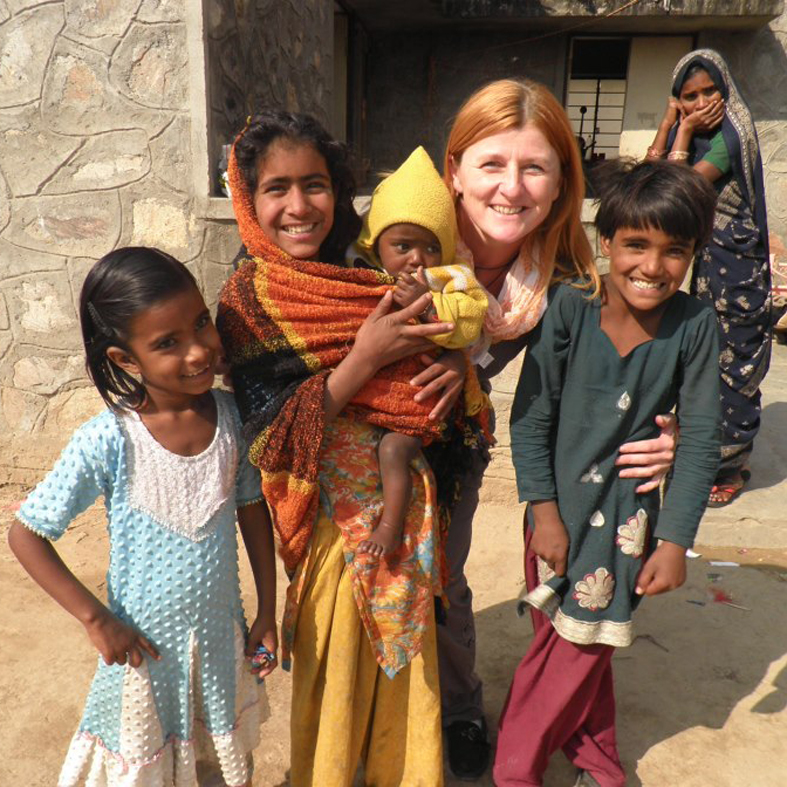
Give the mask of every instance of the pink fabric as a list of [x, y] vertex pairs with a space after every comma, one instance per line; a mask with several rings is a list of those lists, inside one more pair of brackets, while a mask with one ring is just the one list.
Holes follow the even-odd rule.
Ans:
[[[625, 787], [625, 776], [617, 751], [615, 727], [615, 705], [611, 661], [614, 649], [605, 645], [579, 646], [562, 639], [543, 614], [533, 613], [535, 636], [527, 653], [517, 669], [500, 719], [497, 749], [494, 767], [494, 780], [498, 787], [540, 787], [551, 755], [560, 748], [573, 764], [589, 772], [602, 787]], [[535, 557], [529, 549], [530, 531], [526, 530], [526, 578], [529, 591], [538, 584]]]
[[[484, 335], [491, 344], [516, 338], [530, 332], [536, 325], [545, 312], [547, 303], [547, 293], [550, 277], [540, 266], [537, 254], [530, 255], [523, 247], [515, 260], [509, 268], [497, 298], [487, 292], [489, 306], [484, 319]], [[473, 254], [460, 238], [457, 242], [457, 256], [465, 260], [474, 268]]]

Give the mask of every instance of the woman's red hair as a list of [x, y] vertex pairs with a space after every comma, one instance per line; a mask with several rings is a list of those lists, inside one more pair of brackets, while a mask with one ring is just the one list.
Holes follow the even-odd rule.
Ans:
[[540, 130], [557, 154], [561, 168], [560, 193], [546, 219], [524, 242], [539, 247], [541, 261], [546, 265], [552, 282], [578, 277], [589, 281], [588, 288], [598, 293], [600, 282], [592, 250], [580, 219], [585, 190], [583, 171], [576, 138], [564, 109], [545, 86], [529, 80], [504, 79], [493, 82], [479, 89], [466, 100], [456, 116], [447, 143], [444, 166], [444, 179], [456, 202], [460, 199], [453, 188], [451, 174], [451, 163], [458, 165], [465, 150], [481, 139], [530, 124]]

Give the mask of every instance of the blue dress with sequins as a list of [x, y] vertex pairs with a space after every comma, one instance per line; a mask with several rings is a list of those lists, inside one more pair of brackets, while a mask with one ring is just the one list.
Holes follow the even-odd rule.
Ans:
[[146, 657], [140, 668], [99, 663], [81, 723], [73, 738], [58, 785], [197, 785], [197, 769], [214, 768], [228, 785], [243, 785], [249, 778], [249, 753], [257, 745], [264, 698], [243, 656], [246, 627], [240, 595], [235, 517], [236, 507], [261, 500], [259, 472], [247, 461], [233, 397], [214, 390], [218, 413], [216, 433], [210, 446], [197, 457], [182, 457], [166, 451], [147, 431], [138, 416], [105, 411], [79, 428], [50, 473], [20, 507], [19, 519], [34, 532], [52, 541], [60, 537], [74, 518], [102, 495], [106, 506], [110, 541], [110, 562], [107, 577], [108, 606], [114, 614], [146, 636], [160, 652], [160, 662]]

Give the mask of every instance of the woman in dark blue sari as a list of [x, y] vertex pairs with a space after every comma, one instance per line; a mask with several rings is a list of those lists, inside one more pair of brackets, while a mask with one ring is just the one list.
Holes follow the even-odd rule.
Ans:
[[700, 49], [686, 55], [675, 65], [670, 102], [648, 156], [661, 157], [693, 167], [712, 182], [718, 195], [712, 240], [696, 255], [690, 292], [714, 307], [717, 315], [721, 347], [720, 364], [723, 435], [719, 472], [709, 500], [709, 506], [724, 506], [738, 495], [749, 477], [748, 462], [760, 423], [760, 386], [769, 366], [771, 338], [771, 288], [767, 223], [761, 160], [757, 136], [749, 108], [744, 102], [723, 58], [714, 50]]

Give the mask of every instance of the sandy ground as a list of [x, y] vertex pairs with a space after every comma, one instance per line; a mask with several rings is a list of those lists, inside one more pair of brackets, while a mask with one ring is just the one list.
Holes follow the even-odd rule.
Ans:
[[[690, 563], [689, 581], [681, 591], [644, 603], [638, 621], [639, 639], [614, 659], [619, 710], [619, 744], [631, 785], [783, 787], [787, 780], [787, 562], [787, 551], [714, 549]], [[84, 632], [27, 578], [8, 551], [4, 536], [23, 490], [9, 486], [0, 490], [0, 597], [4, 600], [0, 622], [0, 785], [54, 786], [60, 763], [80, 715], [96, 659]], [[513, 613], [522, 578], [518, 510], [488, 505], [481, 509], [468, 571], [476, 591], [478, 667], [486, 687], [486, 704], [492, 721], [498, 716], [513, 672], [531, 637], [530, 624]], [[287, 785], [289, 676], [279, 671], [267, 680], [272, 716], [263, 729], [264, 741], [256, 752], [255, 787]], [[97, 506], [77, 520], [59, 545], [66, 563], [97, 593], [103, 592], [107, 550], [102, 510]], [[557, 755], [547, 776], [546, 787], [572, 785], [572, 772], [562, 755]], [[713, 594], [721, 589], [744, 610], [714, 602]], [[751, 564], [728, 568], [710, 566], [707, 557]], [[251, 589], [249, 571], [243, 566], [244, 588]], [[448, 776], [447, 785], [461, 784]], [[478, 784], [493, 784], [489, 777]]]
[[[637, 617], [638, 640], [614, 657], [620, 751], [632, 787], [784, 787], [787, 780], [787, 541], [783, 501], [787, 498], [787, 468], [782, 447], [787, 445], [787, 347], [781, 347], [766, 384], [763, 436], [751, 466], [757, 471], [751, 490], [727, 509], [707, 514], [700, 531], [700, 558], [690, 561], [688, 583], [677, 592], [644, 602]], [[97, 657], [82, 630], [29, 580], [7, 549], [5, 537], [15, 506], [27, 490], [0, 482], [0, 722], [0, 786], [51, 787], [80, 716]], [[477, 616], [478, 670], [485, 683], [485, 701], [491, 726], [495, 726], [512, 675], [531, 638], [530, 624], [513, 612], [522, 581], [521, 508], [485, 505], [479, 509], [467, 572], [474, 590]], [[255, 787], [286, 785], [289, 758], [288, 713], [291, 678], [279, 670], [266, 681], [273, 715], [263, 728], [263, 742], [256, 752]], [[102, 508], [96, 506], [76, 521], [58, 545], [64, 560], [92, 590], [103, 594], [107, 557]], [[570, 787], [574, 772], [560, 753], [550, 767], [544, 787]], [[735, 568], [710, 566], [710, 559], [740, 562]], [[241, 554], [244, 590], [251, 590], [249, 573]], [[721, 591], [738, 606], [717, 603]], [[447, 775], [448, 786], [463, 784]], [[489, 775], [477, 784], [492, 785]], [[280, 576], [280, 599], [285, 588]]]

